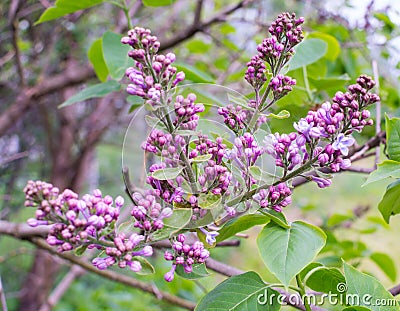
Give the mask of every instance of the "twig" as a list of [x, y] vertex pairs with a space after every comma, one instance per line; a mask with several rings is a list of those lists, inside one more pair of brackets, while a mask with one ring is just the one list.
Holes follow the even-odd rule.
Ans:
[[389, 290], [390, 293], [394, 296], [396, 296], [400, 294], [400, 284], [399, 284], [395, 286], [390, 289]]
[[189, 310], [194, 310], [195, 306], [193, 302], [183, 299], [160, 290], [155, 290], [152, 285], [143, 282], [135, 279], [124, 274], [119, 273], [109, 270], [100, 270], [95, 267], [90, 263], [80, 258], [69, 253], [58, 253], [55, 249], [48, 245], [44, 239], [35, 237], [27, 239], [27, 240], [39, 247], [51, 253], [72, 263], [81, 267], [87, 271], [94, 273], [100, 276], [105, 278], [149, 293], [156, 297], [158, 296], [162, 298], [161, 299], [173, 304]]
[[161, 46], [161, 50], [165, 50], [170, 48], [188, 39], [198, 32], [200, 32], [214, 24], [219, 23], [224, 21], [226, 17], [253, 1], [251, 0], [242, 0], [236, 4], [228, 7], [224, 9], [219, 12], [213, 17], [208, 20], [209, 21], [202, 22], [196, 18], [196, 13], [195, 16], [194, 21], [191, 26], [185, 28], [186, 30], [168, 41], [162, 42]]
[[25, 78], [22, 64], [21, 59], [21, 55], [20, 50], [18, 44], [18, 21], [17, 14], [19, 7], [19, 0], [13, 0], [10, 6], [9, 15], [9, 21], [11, 29], [12, 35], [12, 42], [13, 48], [15, 52], [15, 61], [19, 78], [20, 78], [20, 86], [24, 88], [25, 82]]
[[[376, 60], [372, 60], [372, 66], [374, 77], [375, 83], [376, 83], [375, 87], [376, 91], [375, 91], [378, 96], [379, 94], [380, 88], [378, 66]], [[376, 128], [376, 134], [380, 133], [381, 129], [381, 102], [379, 101], [375, 103], [376, 111], [376, 124], [375, 122]], [[375, 169], [377, 168], [377, 164], [379, 163], [380, 156], [380, 152], [381, 150], [380, 145], [378, 145], [375, 150]]]
[[14, 104], [7, 108], [0, 116], [0, 136], [3, 136], [6, 131], [14, 125], [17, 120], [21, 119], [22, 115], [31, 107], [29, 106], [36, 104], [35, 100], [39, 98], [69, 86], [79, 84], [95, 76], [93, 69], [89, 67], [77, 68], [79, 67], [74, 67], [60, 74], [43, 78], [43, 82], [33, 87], [22, 89]]
[[0, 275], [0, 294], [1, 306], [3, 311], [8, 311], [5, 295], [5, 293], [3, 289], [1, 277]]
[[29, 152], [27, 151], [23, 151], [25, 152], [20, 152], [12, 155], [3, 159], [1, 159], [0, 164], [0, 166], [4, 165], [10, 162], [12, 162], [19, 159], [29, 156]]

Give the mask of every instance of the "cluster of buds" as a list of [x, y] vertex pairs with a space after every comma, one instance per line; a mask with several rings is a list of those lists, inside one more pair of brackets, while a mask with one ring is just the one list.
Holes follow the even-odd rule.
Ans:
[[[327, 102], [323, 103], [317, 110], [310, 110], [306, 117], [293, 124], [298, 133], [268, 135], [265, 140], [265, 151], [275, 158], [276, 165], [282, 167], [287, 171], [293, 170], [296, 166], [306, 162], [308, 160], [313, 161], [312, 165], [317, 168], [320, 167], [326, 167], [335, 172], [347, 169], [351, 166], [351, 161], [344, 157], [348, 156], [350, 147], [354, 144], [355, 140], [350, 134], [354, 131], [360, 131], [367, 125], [373, 124], [369, 111], [365, 109], [368, 105], [379, 101], [379, 96], [368, 91], [374, 86], [374, 81], [369, 77], [362, 75], [357, 80], [357, 84], [351, 85], [346, 93], [337, 92], [333, 99], [333, 103]], [[316, 177], [311, 179], [321, 188], [327, 187], [332, 183], [328, 180], [320, 177]], [[319, 144], [325, 140], [324, 146]]]
[[174, 107], [176, 116], [176, 118], [174, 122], [174, 126], [178, 129], [189, 130], [194, 130], [197, 128], [199, 116], [197, 114], [204, 111], [204, 105], [200, 104], [195, 104], [196, 98], [196, 94], [190, 93], [186, 99], [181, 95], [176, 96], [175, 101]]
[[259, 55], [256, 55], [251, 58], [250, 62], [247, 63], [247, 70], [245, 74], [245, 80], [256, 89], [260, 89], [263, 85], [265, 82], [267, 78], [266, 77], [265, 70], [266, 72], [266, 67], [263, 60], [261, 59]]
[[131, 196], [135, 203], [131, 211], [131, 215], [135, 218], [134, 227], [139, 228], [143, 231], [145, 236], [147, 236], [156, 231], [163, 228], [164, 224], [163, 219], [172, 216], [172, 209], [169, 207], [164, 207], [159, 203], [160, 191], [154, 190], [146, 190], [144, 195], [137, 192], [133, 193]]
[[292, 77], [281, 75], [283, 74], [279, 74], [270, 80], [269, 86], [272, 88], [275, 100], [277, 100], [282, 97], [286, 95], [291, 91], [292, 91], [292, 86], [296, 84], [296, 80], [291, 78]]
[[64, 190], [61, 194], [57, 195], [59, 190], [51, 184], [40, 181], [29, 181], [24, 190], [26, 195], [26, 206], [37, 206], [36, 214], [36, 218], [27, 219], [28, 224], [32, 226], [54, 224], [50, 230], [47, 239], [48, 245], [58, 246], [58, 251], [68, 251], [73, 249], [82, 244], [90, 244], [97, 239], [109, 237], [110, 229], [118, 219], [120, 210], [124, 203], [123, 197], [117, 197], [115, 201], [115, 208], [113, 205], [113, 198], [110, 196], [103, 197], [100, 190], [94, 190], [92, 195], [86, 194], [80, 200], [76, 193], [68, 189]]
[[218, 114], [224, 117], [224, 122], [233, 132], [237, 133], [241, 130], [245, 129], [246, 127], [247, 122], [249, 118], [250, 111], [242, 108], [242, 107], [238, 105], [236, 107], [230, 104], [231, 105], [229, 105], [225, 107], [220, 107], [218, 110]]
[[129, 51], [128, 55], [135, 61], [135, 67], [129, 67], [126, 71], [126, 75], [132, 83], [128, 85], [127, 90], [128, 94], [139, 96], [153, 104], [157, 104], [164, 91], [176, 86], [180, 82], [184, 80], [185, 76], [183, 72], [177, 72], [177, 68], [172, 65], [176, 58], [172, 52], [165, 55], [157, 54], [160, 44], [156, 36], [152, 36], [150, 30], [138, 27], [128, 31], [128, 36], [122, 38], [121, 43], [130, 45], [133, 49]]
[[304, 17], [296, 18], [296, 15], [285, 12], [279, 15], [277, 19], [270, 26], [269, 30], [271, 37], [266, 38], [258, 45], [257, 49], [259, 53], [259, 57], [264, 60], [270, 65], [272, 70], [278, 63], [281, 67], [287, 62], [294, 52], [292, 49], [304, 39], [301, 26], [304, 22]]
[[113, 239], [114, 246], [110, 246], [105, 248], [106, 257], [97, 257], [92, 260], [93, 265], [97, 267], [98, 269], [103, 270], [107, 269], [107, 268], [116, 264], [121, 268], [125, 268], [127, 267], [134, 272], [138, 272], [142, 270], [142, 267], [140, 262], [138, 256], [149, 257], [153, 255], [153, 251], [152, 247], [148, 245], [143, 247], [141, 250], [134, 250], [138, 247], [139, 243], [145, 239], [145, 236], [134, 233], [127, 239], [124, 233], [120, 233]]
[[269, 208], [274, 210], [278, 212], [281, 212], [283, 208], [292, 203], [291, 195], [291, 191], [289, 187], [284, 183], [280, 183], [276, 186], [271, 186], [267, 189], [263, 189], [253, 196], [253, 200], [254, 200], [263, 208]]
[[173, 253], [165, 252], [164, 257], [167, 261], [172, 261], [173, 263], [171, 270], [165, 274], [164, 279], [170, 283], [174, 278], [174, 274], [177, 266], [179, 265], [183, 266], [185, 273], [191, 273], [193, 268], [193, 264], [199, 264], [204, 263], [209, 256], [209, 251], [205, 249], [202, 242], [197, 241], [192, 245], [186, 244], [184, 243], [186, 238], [183, 234], [179, 234], [176, 241], [172, 245]]
[[275, 164], [280, 167], [287, 168], [288, 170], [292, 170], [298, 164], [302, 163], [302, 161], [307, 159], [308, 155], [306, 152], [305, 145], [306, 141], [300, 136], [296, 133], [293, 132], [289, 134], [282, 134], [276, 133], [267, 135], [264, 140], [265, 147], [264, 149], [266, 153], [272, 155], [275, 159]]
[[236, 162], [241, 170], [246, 170], [246, 168], [254, 165], [259, 157], [265, 152], [262, 147], [258, 146], [257, 142], [252, 134], [246, 132], [243, 136], [236, 137], [234, 141], [234, 145], [232, 149], [226, 151], [225, 156], [228, 159]]

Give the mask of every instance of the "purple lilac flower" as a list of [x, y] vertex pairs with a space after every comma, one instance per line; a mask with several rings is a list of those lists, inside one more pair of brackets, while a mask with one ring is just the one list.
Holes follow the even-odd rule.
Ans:
[[197, 241], [192, 245], [186, 244], [184, 243], [186, 239], [183, 234], [179, 234], [176, 241], [172, 244], [173, 253], [165, 252], [164, 257], [167, 261], [172, 261], [173, 263], [171, 270], [165, 274], [164, 279], [170, 283], [174, 278], [174, 273], [177, 265], [181, 265], [186, 273], [192, 272], [192, 265], [198, 263], [204, 263], [209, 256], [209, 251], [205, 249], [202, 242]]
[[175, 86], [186, 78], [184, 72], [177, 72], [177, 68], [172, 65], [176, 58], [172, 52], [165, 55], [157, 54], [160, 44], [156, 36], [152, 36], [150, 30], [138, 27], [135, 28], [128, 31], [128, 36], [122, 38], [120, 43], [130, 45], [133, 49], [129, 51], [128, 55], [135, 61], [135, 67], [129, 67], [126, 71], [126, 75], [132, 83], [128, 85], [127, 90], [129, 94], [141, 97], [154, 105], [159, 103], [164, 91]]
[[340, 151], [342, 155], [347, 156], [349, 151], [348, 148], [352, 146], [354, 144], [355, 140], [353, 137], [349, 136], [346, 137], [343, 133], [340, 133], [337, 137], [334, 143], [333, 142], [332, 147], [334, 150], [338, 150]]
[[259, 204], [261, 208], [269, 208], [274, 210], [278, 212], [281, 212], [283, 208], [290, 204], [292, 202], [291, 195], [291, 190], [285, 183], [281, 183], [276, 186], [271, 186], [267, 189], [261, 189], [258, 193], [253, 196], [253, 200]]
[[216, 237], [220, 234], [216, 231], [208, 231], [204, 228], [200, 228], [201, 232], [203, 232], [206, 236], [206, 242], [210, 245], [214, 245], [212, 244], [216, 243]]

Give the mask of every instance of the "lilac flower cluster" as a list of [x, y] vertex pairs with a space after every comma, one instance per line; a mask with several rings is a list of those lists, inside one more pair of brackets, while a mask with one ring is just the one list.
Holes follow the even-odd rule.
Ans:
[[141, 250], [135, 251], [141, 241], [145, 240], [145, 236], [134, 233], [127, 239], [124, 233], [120, 233], [115, 237], [113, 242], [115, 246], [106, 247], [105, 251], [106, 257], [97, 257], [92, 260], [93, 265], [99, 269], [104, 270], [113, 265], [116, 264], [121, 268], [129, 267], [131, 271], [137, 272], [141, 271], [142, 267], [138, 257], [137, 256], [149, 257], [153, 255], [153, 251], [152, 247], [148, 245], [143, 247]]
[[267, 189], [261, 189], [258, 193], [253, 196], [253, 200], [254, 200], [263, 208], [269, 208], [274, 210], [278, 212], [281, 212], [283, 208], [292, 203], [291, 195], [291, 191], [289, 187], [284, 183], [280, 183], [276, 186], [271, 186]]
[[[169, 207], [165, 207], [163, 208], [159, 202], [160, 190], [145, 190], [144, 196], [136, 191], [132, 196], [132, 198], [136, 203], [132, 208], [131, 214], [135, 220], [134, 227], [139, 228], [143, 230], [145, 237], [152, 233], [158, 230], [164, 228], [163, 219], [172, 216], [172, 209]], [[170, 199], [165, 195], [169, 192], [164, 192], [163, 195], [165, 199]]]
[[186, 99], [181, 95], [176, 96], [175, 101], [174, 107], [176, 116], [174, 123], [176, 129], [190, 130], [194, 130], [197, 128], [199, 116], [197, 114], [204, 111], [204, 105], [200, 104], [195, 104], [196, 98], [196, 94], [190, 93]]
[[90, 243], [91, 239], [98, 239], [107, 235], [107, 229], [111, 224], [116, 222], [124, 202], [123, 197], [117, 197], [115, 201], [115, 207], [112, 206], [113, 200], [111, 196], [102, 197], [101, 191], [97, 189], [93, 193], [93, 195], [88, 194], [84, 196], [79, 200], [76, 193], [68, 189], [64, 190], [61, 194], [57, 195], [59, 190], [51, 184], [40, 181], [29, 181], [24, 190], [26, 197], [26, 206], [37, 206], [36, 217], [28, 220], [28, 224], [32, 226], [51, 224], [56, 223], [50, 230], [47, 241], [52, 246], [58, 246], [58, 251], [68, 251], [84, 243]]
[[[265, 140], [265, 151], [275, 158], [276, 165], [282, 167], [287, 171], [291, 171], [298, 165], [303, 164], [307, 161], [312, 161], [311, 165], [316, 168], [321, 167], [328, 167], [331, 171], [336, 172], [347, 169], [351, 166], [351, 161], [344, 157], [348, 156], [350, 147], [354, 144], [355, 140], [350, 134], [354, 131], [360, 131], [367, 125], [372, 125], [373, 121], [369, 119], [370, 115], [369, 111], [364, 109], [369, 105], [378, 101], [380, 97], [368, 91], [374, 86], [374, 81], [369, 77], [362, 75], [357, 80], [357, 84], [350, 85], [347, 93], [337, 92], [331, 103], [326, 101], [315, 111], [311, 109], [306, 116], [293, 124], [298, 133], [268, 135]], [[329, 180], [318, 177], [311, 177], [320, 188], [328, 187], [331, 183]], [[319, 144], [325, 140], [324, 146]]]
[[[220, 107], [218, 110], [218, 114], [224, 117], [224, 122], [230, 130], [231, 129], [234, 133], [239, 134], [243, 130], [245, 130], [250, 122], [253, 115], [253, 112], [238, 105], [236, 107], [230, 104], [225, 107]], [[266, 115], [260, 115], [257, 120], [256, 126], [257, 128], [267, 121]], [[249, 101], [249, 107], [254, 108], [256, 107], [255, 101]]]
[[160, 44], [156, 36], [152, 36], [150, 30], [138, 27], [128, 31], [128, 36], [122, 38], [121, 43], [130, 45], [133, 49], [128, 54], [135, 62], [135, 67], [129, 67], [126, 71], [126, 75], [132, 83], [128, 85], [127, 92], [132, 95], [136, 95], [154, 104], [158, 103], [165, 90], [175, 86], [180, 82], [184, 80], [185, 76], [184, 72], [177, 72], [177, 68], [172, 65], [176, 58], [172, 52], [165, 55], [157, 54]]
[[[279, 15], [277, 19], [270, 26], [269, 30], [271, 37], [264, 39], [261, 44], [258, 45], [257, 49], [259, 53], [259, 57], [268, 63], [273, 71], [277, 64], [284, 65], [293, 53], [293, 48], [302, 41], [303, 37], [301, 25], [305, 22], [303, 17], [297, 18], [294, 13], [291, 14], [286, 12]], [[283, 59], [280, 60], [281, 55]]]
[[266, 67], [263, 61], [260, 57], [259, 55], [256, 55], [251, 58], [251, 61], [247, 63], [247, 70], [245, 74], [245, 80], [256, 89], [260, 89], [263, 85], [267, 79], [266, 74]]
[[164, 279], [170, 283], [174, 278], [174, 274], [177, 266], [179, 265], [183, 266], [185, 273], [191, 273], [193, 269], [193, 264], [204, 263], [209, 256], [209, 251], [205, 249], [202, 242], [197, 241], [192, 245], [186, 244], [184, 243], [186, 238], [183, 234], [179, 234], [176, 241], [172, 245], [173, 253], [165, 252], [164, 257], [167, 261], [172, 261], [173, 263], [171, 270], [165, 274]]
[[274, 97], [276, 100], [286, 95], [291, 91], [292, 91], [292, 86], [296, 84], [296, 80], [291, 78], [292, 77], [281, 75], [283, 74], [279, 74], [275, 76], [277, 77], [272, 78], [269, 84], [273, 91]]
[[[36, 218], [32, 218], [27, 221], [30, 226], [51, 225], [47, 239], [48, 245], [57, 246], [57, 251], [61, 252], [68, 251], [82, 247], [91, 249], [95, 248], [105, 251], [106, 257], [99, 257], [92, 260], [93, 265], [102, 270], [115, 264], [122, 268], [128, 267], [135, 272], [141, 271], [141, 263], [134, 258], [138, 256], [151, 256], [153, 252], [151, 246], [145, 246], [140, 250], [139, 243], [145, 240], [147, 236], [134, 233], [127, 239], [123, 233], [116, 234], [114, 228], [125, 200], [119, 196], [114, 201], [110, 195], [103, 196], [100, 190], [96, 189], [92, 194], [86, 194], [80, 199], [76, 193], [68, 189], [59, 194], [59, 189], [51, 184], [40, 181], [29, 181], [24, 190], [26, 197], [25, 205], [37, 207]], [[162, 218], [169, 216], [167, 207], [160, 214], [155, 212], [158, 206], [154, 205], [151, 215], [156, 219], [151, 225], [158, 228], [162, 227]], [[135, 206], [131, 212], [136, 219], [138, 212]], [[140, 197], [139, 202], [148, 208], [148, 204]], [[143, 228], [146, 234], [146, 223], [142, 222]], [[152, 198], [146, 197], [149, 202]]]

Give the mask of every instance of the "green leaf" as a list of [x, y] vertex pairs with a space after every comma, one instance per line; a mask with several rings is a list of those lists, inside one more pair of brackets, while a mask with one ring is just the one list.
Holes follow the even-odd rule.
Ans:
[[352, 219], [352, 216], [350, 215], [336, 214], [334, 214], [328, 219], [327, 224], [330, 227], [336, 226], [344, 222]]
[[327, 51], [325, 55], [324, 55], [328, 60], [333, 61], [339, 56], [340, 52], [340, 45], [337, 39], [331, 35], [321, 32], [312, 32], [314, 33], [310, 33], [307, 37], [307, 39], [312, 38], [317, 38], [322, 40], [327, 43]]
[[395, 215], [400, 213], [400, 180], [398, 180], [388, 185], [388, 186], [386, 191], [380, 203], [379, 202], [378, 208], [386, 222], [389, 223], [389, 220], [392, 215]]
[[271, 185], [276, 178], [274, 175], [264, 171], [258, 166], [251, 166], [250, 165], [249, 170], [252, 176], [256, 179], [264, 182], [265, 183], [271, 183]]
[[191, 159], [190, 160], [191, 163], [200, 163], [208, 161], [210, 158], [211, 160], [212, 154], [204, 154], [206, 155], [201, 155]]
[[63, 108], [72, 104], [86, 100], [86, 99], [102, 97], [110, 93], [115, 92], [120, 90], [121, 86], [119, 83], [113, 80], [111, 80], [106, 82], [98, 84], [93, 85], [86, 88], [76, 94], [72, 96], [66, 101], [59, 106], [58, 108]]
[[102, 42], [102, 38], [98, 38], [100, 39], [95, 40], [88, 51], [88, 56], [89, 60], [93, 66], [96, 74], [99, 80], [103, 82], [105, 82], [108, 75], [108, 69], [105, 63], [103, 56]]
[[393, 160], [400, 162], [400, 118], [394, 118], [390, 119], [387, 115], [385, 116], [386, 122], [387, 144], [387, 151], [390, 159]]
[[186, 45], [186, 46], [190, 53], [198, 54], [202, 54], [207, 53], [211, 46], [211, 44], [207, 44], [203, 41], [198, 39], [196, 39], [189, 41]]
[[172, 233], [174, 233], [185, 227], [190, 222], [193, 212], [191, 208], [190, 209], [182, 208], [174, 209], [173, 214], [169, 217], [163, 219], [164, 227], [152, 234], [152, 242], [163, 240], [170, 237]]
[[84, 254], [84, 253], [87, 249], [88, 248], [88, 244], [83, 244], [85, 245], [81, 245], [74, 250], [74, 252], [76, 256], [80, 256]]
[[260, 210], [260, 212], [264, 215], [268, 216], [273, 222], [283, 228], [290, 228], [290, 226], [287, 221], [283, 213], [278, 212], [274, 210]]
[[[346, 301], [351, 305], [365, 306], [374, 311], [399, 311], [400, 309], [396, 302], [396, 306], [389, 306], [388, 304], [393, 301], [394, 298], [376, 278], [358, 271], [353, 267], [344, 262], [344, 273], [347, 285], [347, 291], [346, 296], [351, 295], [353, 301]], [[385, 302], [386, 306], [382, 306], [381, 302]]]
[[142, 268], [139, 272], [135, 272], [140, 275], [145, 275], [154, 274], [155, 272], [155, 270], [148, 260], [141, 256], [136, 256], [132, 259], [138, 261], [141, 263]]
[[130, 60], [128, 56], [128, 53], [131, 48], [127, 45], [121, 43], [121, 35], [108, 31], [104, 33], [102, 40], [103, 57], [111, 77], [116, 80], [120, 80], [124, 75], [126, 70], [129, 66]]
[[175, 168], [167, 168], [161, 169], [154, 171], [151, 175], [154, 179], [161, 180], [172, 180], [179, 176], [183, 169], [183, 167], [177, 167]]
[[174, 3], [177, 0], [142, 0], [143, 5], [149, 7], [153, 7], [168, 6]]
[[259, 235], [257, 241], [258, 247], [264, 262], [267, 267], [284, 285], [288, 286], [295, 275], [297, 274], [313, 260], [325, 244], [326, 236], [324, 232], [319, 228], [300, 221], [296, 221], [291, 224], [290, 228], [285, 229], [272, 222], [265, 226]]
[[381, 253], [375, 252], [370, 255], [370, 259], [376, 263], [380, 268], [388, 277], [388, 278], [394, 282], [397, 278], [397, 274], [396, 267], [391, 257], [385, 253]]
[[58, 18], [75, 12], [81, 10], [100, 4], [104, 2], [104, 0], [81, 0], [77, 1], [65, 0], [58, 0], [55, 2], [55, 6], [46, 9], [35, 24], [36, 25], [48, 21], [53, 20]]
[[295, 48], [296, 53], [289, 62], [289, 67], [288, 71], [291, 71], [301, 67], [306, 66], [315, 62], [321, 58], [325, 55], [327, 50], [327, 46], [328, 46], [326, 42], [320, 39], [314, 38], [306, 39]]
[[257, 214], [251, 214], [235, 218], [229, 221], [218, 231], [219, 235], [216, 237], [217, 243], [227, 239], [233, 236], [237, 233], [244, 231], [257, 225], [266, 224], [271, 220], [268, 216]]
[[278, 114], [270, 113], [265, 116], [269, 118], [280, 119], [285, 119], [290, 117], [290, 112], [286, 110], [281, 110]]
[[126, 101], [131, 105], [129, 111], [129, 113], [132, 113], [133, 111], [141, 106], [143, 106], [144, 102], [145, 101], [141, 98], [137, 96], [133, 96], [129, 95], [128, 97], [127, 95]]
[[389, 17], [389, 16], [385, 14], [380, 12], [377, 12], [373, 14], [374, 17], [380, 21], [383, 22], [388, 31], [391, 32], [395, 29], [397, 28], [396, 24], [392, 22], [392, 21]]
[[186, 79], [196, 83], [213, 83], [215, 82], [214, 78], [213, 78], [208, 74], [195, 67], [186, 64], [178, 63], [174, 63], [178, 71], [182, 71], [185, 73], [185, 77]]
[[345, 74], [340, 76], [334, 77], [323, 77], [325, 78], [317, 77], [313, 77], [309, 75], [308, 79], [310, 82], [317, 90], [322, 91], [326, 90], [333, 89], [337, 90], [339, 88], [343, 88], [343, 87], [350, 78], [347, 74]]
[[331, 255], [333, 256], [328, 256], [317, 259], [319, 260], [317, 261], [325, 266], [332, 267], [340, 267], [342, 266], [342, 262], [340, 257], [339, 256]]
[[299, 273], [301, 280], [305, 280], [304, 279], [309, 272], [314, 269], [318, 267], [322, 267], [323, 265], [321, 263], [315, 262], [313, 262], [309, 264]]
[[221, 201], [221, 195], [217, 194], [209, 193], [201, 193], [198, 197], [198, 206], [203, 209], [211, 209], [216, 207], [219, 206], [219, 205]]
[[195, 311], [212, 311], [210, 310], [227, 311], [251, 310], [258, 311], [275, 311], [280, 310], [281, 306], [277, 300], [279, 293], [269, 287], [269, 285], [265, 284], [257, 273], [251, 271], [243, 274], [231, 277], [223, 282], [202, 298], [196, 307]]
[[182, 265], [177, 265], [175, 272], [180, 276], [183, 278], [191, 280], [194, 280], [206, 277], [210, 275], [210, 274], [207, 270], [205, 264], [196, 264], [192, 265], [192, 267], [193, 269], [191, 273], [186, 273]]
[[395, 161], [391, 160], [385, 160], [385, 161], [379, 164], [378, 165], [377, 170], [376, 170], [369, 175], [367, 180], [362, 186], [391, 177], [394, 178], [400, 178], [400, 162]]
[[312, 271], [308, 275], [306, 279], [306, 285], [311, 289], [318, 292], [330, 293], [339, 294], [344, 292], [340, 286], [344, 285], [346, 281], [340, 270], [336, 268], [318, 267]]

